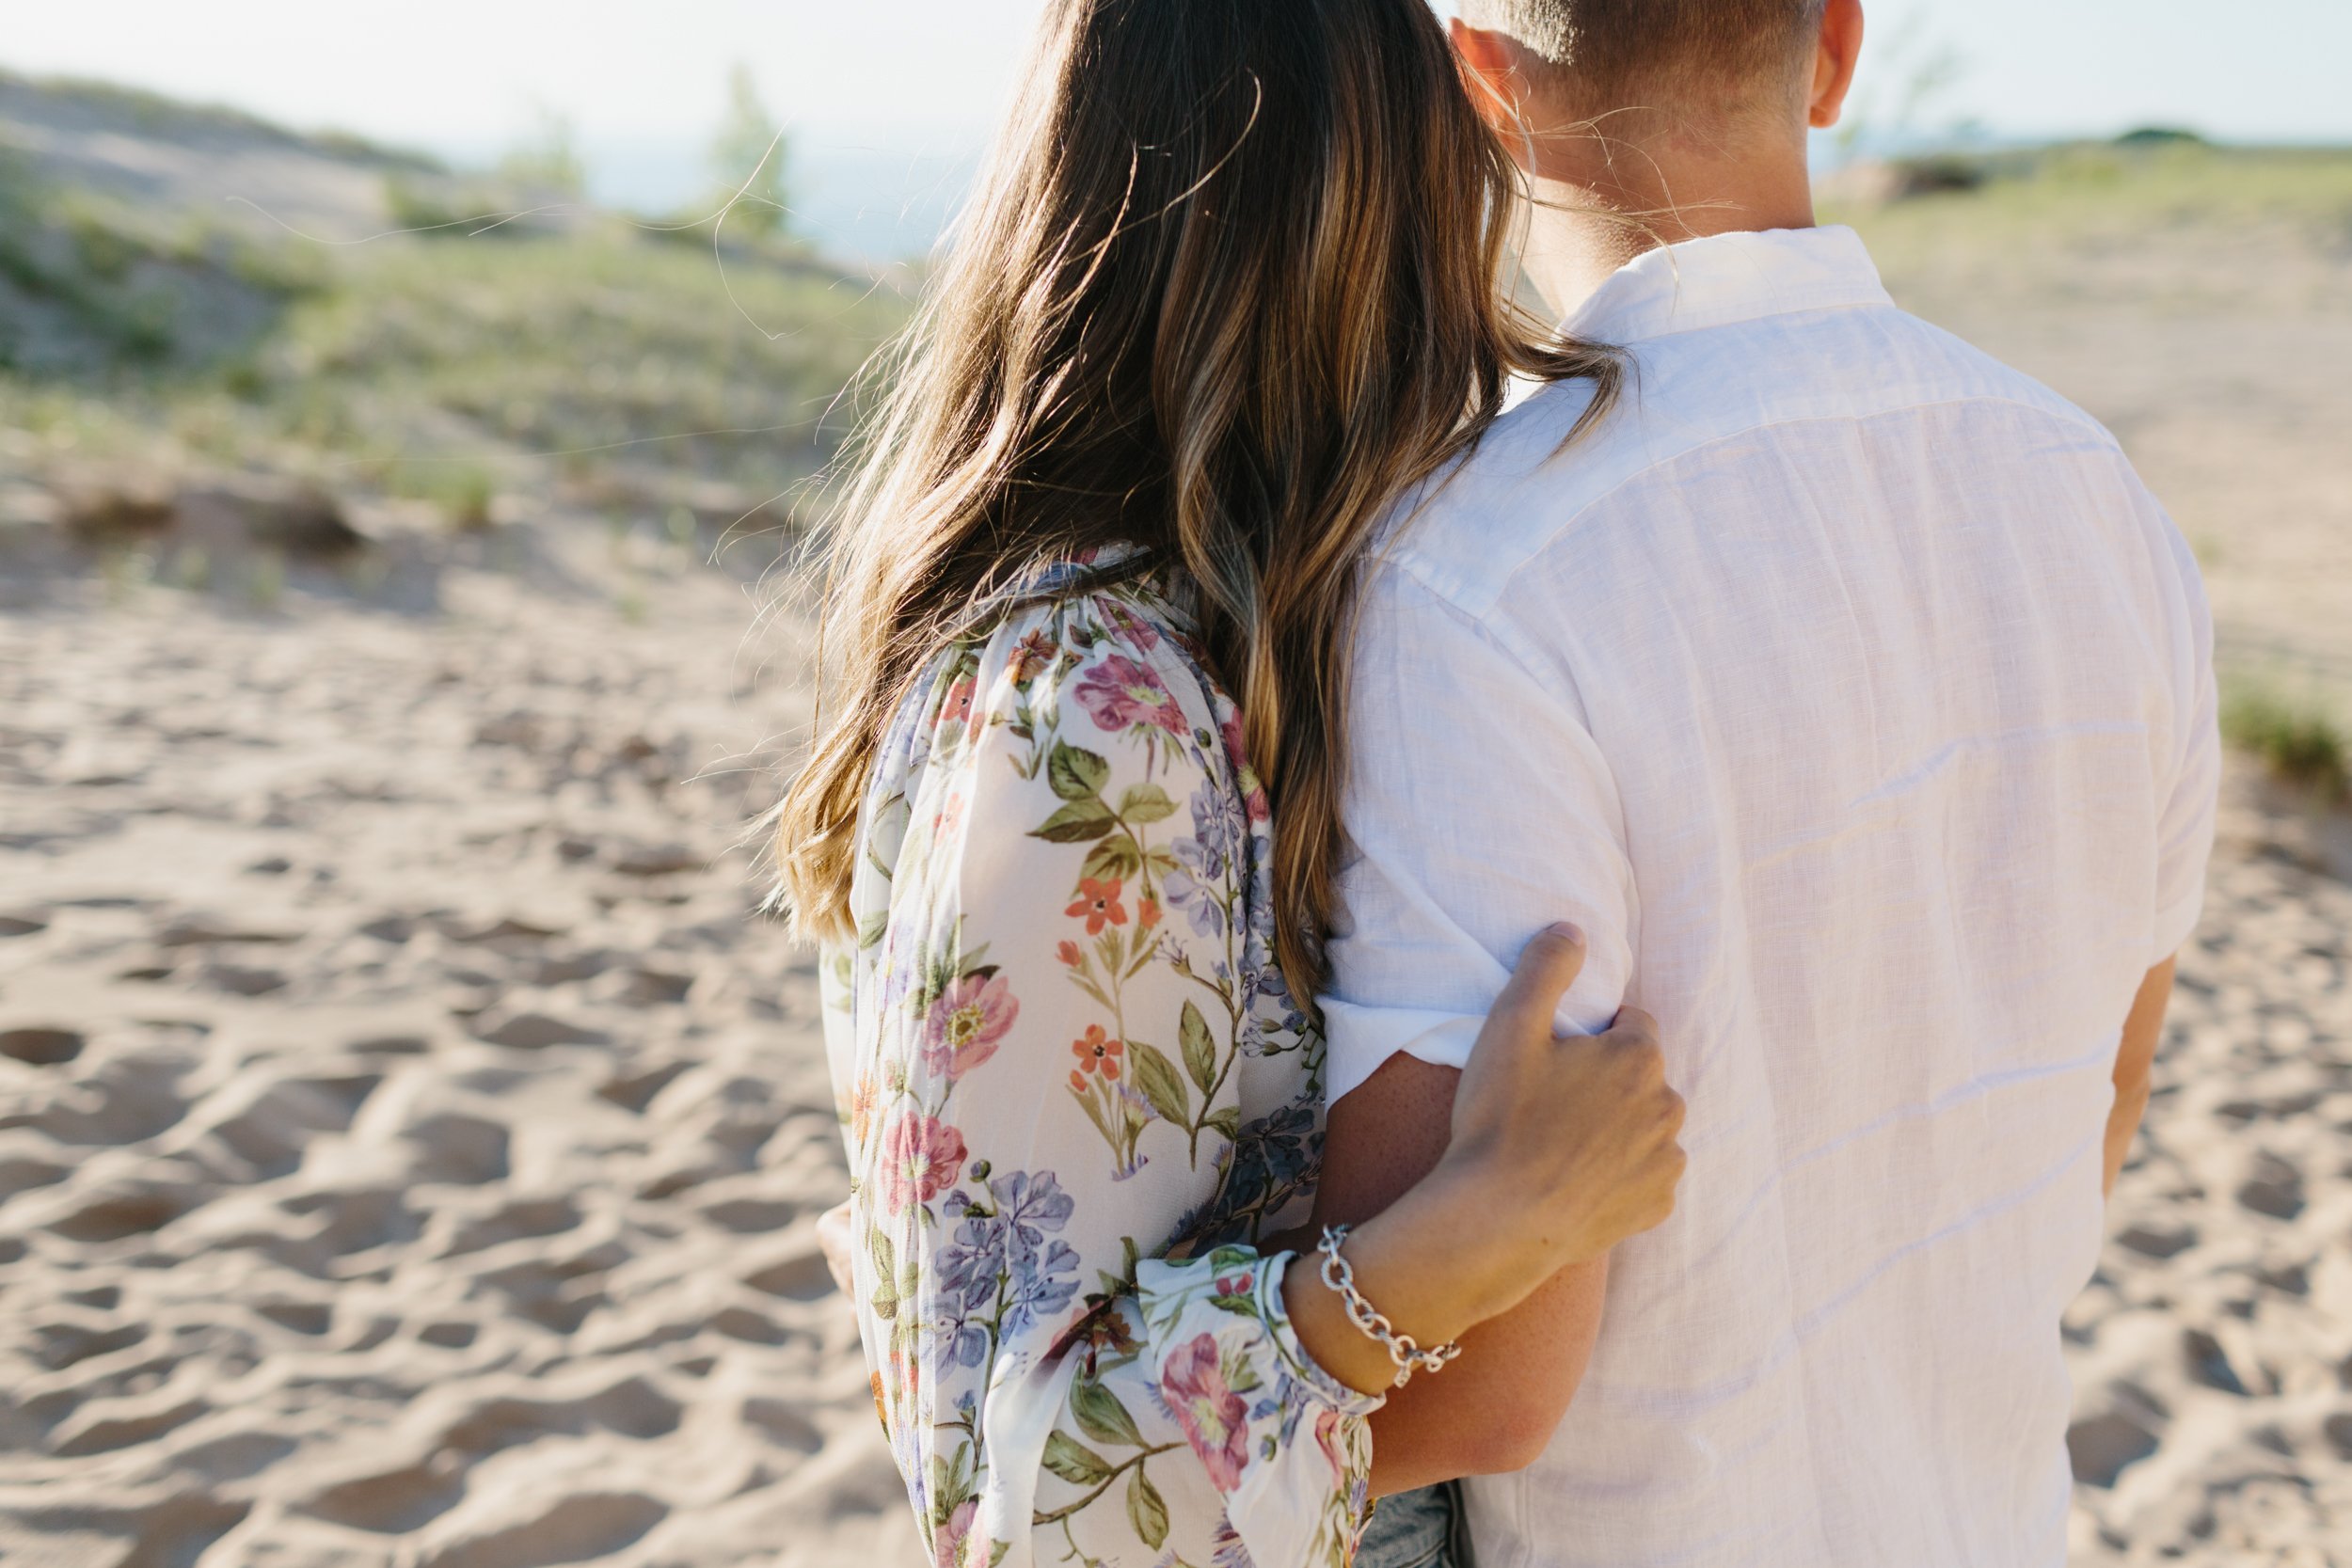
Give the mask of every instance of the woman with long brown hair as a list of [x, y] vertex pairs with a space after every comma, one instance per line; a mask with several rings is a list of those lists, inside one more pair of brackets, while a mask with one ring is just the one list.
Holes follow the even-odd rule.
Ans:
[[1311, 1204], [1322, 1127], [1322, 1042], [1314, 1021], [1349, 746], [1410, 744], [1410, 736], [1347, 735], [1343, 670], [1358, 566], [1391, 510], [1475, 443], [1515, 375], [1586, 384], [1597, 413], [1617, 387], [1613, 356], [1527, 329], [1499, 286], [1515, 173], [1465, 99], [1446, 42], [1422, 0], [1051, 0], [1019, 102], [856, 451], [862, 466], [827, 562], [820, 735], [780, 815], [784, 883], [801, 928], [831, 942], [829, 1041], [850, 1150], [853, 1289], [883, 1424], [940, 1568], [1022, 1568], [1030, 1562], [1345, 1564], [1379, 1480], [1365, 1418], [1393, 1383], [1442, 1372], [1459, 1334], [1666, 1213], [1679, 1171], [1678, 1110], [1641, 1019], [1598, 1040], [1554, 1041], [1551, 1012], [1581, 959], [1573, 932], [1536, 940], [1461, 1082], [1448, 1157], [1395, 1208], [1356, 1229], [1284, 1244]]

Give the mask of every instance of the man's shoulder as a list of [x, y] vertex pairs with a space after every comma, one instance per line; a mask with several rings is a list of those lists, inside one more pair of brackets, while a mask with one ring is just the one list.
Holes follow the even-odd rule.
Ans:
[[2039, 382], [1949, 333], [1894, 307], [1806, 313], [1652, 339], [1629, 350], [1623, 389], [1612, 407], [1578, 432], [1595, 391], [1586, 382], [1539, 388], [1494, 423], [1470, 453], [1408, 500], [1393, 523], [1386, 560], [1460, 612], [1482, 620], [1531, 561], [1585, 531], [1640, 527], [1652, 502], [1702, 469], [1719, 483], [1754, 473], [1758, 487], [1785, 484], [1791, 450], [1825, 422], [1852, 424], [1954, 404], [1999, 405], [2069, 443], [2117, 451], [2113, 436], [2093, 418]]

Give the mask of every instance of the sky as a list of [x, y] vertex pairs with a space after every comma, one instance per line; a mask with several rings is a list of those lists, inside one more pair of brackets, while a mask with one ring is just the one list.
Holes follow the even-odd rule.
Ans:
[[[888, 249], [893, 210], [912, 230], [930, 230], [1007, 96], [1040, 0], [92, 0], [67, 5], [19, 0], [0, 36], [0, 68], [93, 76], [245, 108], [306, 128], [336, 127], [469, 161], [486, 161], [550, 112], [569, 121], [602, 198], [649, 207], [688, 199], [731, 66], [748, 65], [768, 103], [790, 125], [803, 192], [824, 223], [869, 229], [850, 247]], [[1920, 114], [1937, 125], [1968, 119], [2004, 135], [2108, 134], [2143, 123], [2184, 124], [2235, 140], [2352, 141], [2352, 99], [2342, 71], [2352, 52], [2352, 0], [1867, 0], [1878, 54], [1867, 56], [1861, 97], [1887, 108], [1925, 60], [1941, 54], [1959, 63], [1957, 81]]]

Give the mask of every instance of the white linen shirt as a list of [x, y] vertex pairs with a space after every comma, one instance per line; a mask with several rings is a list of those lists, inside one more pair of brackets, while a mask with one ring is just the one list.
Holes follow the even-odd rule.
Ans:
[[1503, 419], [1460, 469], [1401, 513], [1368, 576], [1352, 689], [1351, 848], [1327, 1012], [1334, 1099], [1396, 1052], [1458, 1067], [1524, 941], [1564, 917], [1590, 933], [1590, 958], [1563, 1022], [1595, 1032], [1629, 1001], [1661, 1017], [1672, 1080], [1689, 1100], [1689, 1170], [1675, 1218], [1615, 1253], [1597, 1347], [1564, 1425], [1531, 1470], [1470, 1481], [1471, 1523], [1484, 1565], [2055, 1568], [2063, 1561], [2070, 1483], [2059, 1314], [2091, 1273], [2102, 1234], [2101, 1147], [2121, 1027], [2143, 976], [2191, 933], [2211, 840], [2218, 763], [2208, 616], [2191, 556], [2105, 429], [2052, 393], [1894, 307], [1848, 229], [1715, 236], [1645, 254], [1611, 278], [1569, 327], [1629, 349], [1636, 372], [1622, 406], [1564, 451], [1586, 390], [1547, 388]]

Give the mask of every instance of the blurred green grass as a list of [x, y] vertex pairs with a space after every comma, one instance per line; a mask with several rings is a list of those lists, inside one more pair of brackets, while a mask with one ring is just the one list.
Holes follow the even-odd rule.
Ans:
[[2293, 688], [2276, 677], [2238, 674], [2224, 684], [2220, 721], [2226, 739], [2259, 761], [2273, 777], [2306, 790], [2324, 803], [2352, 803], [2352, 734], [2332, 704], [2315, 689]]
[[2352, 255], [2352, 148], [2221, 148], [2191, 140], [2075, 143], [1977, 155], [1945, 155], [1899, 163], [1889, 171], [1895, 182], [1944, 187], [1888, 200], [1855, 196], [1869, 181], [1831, 179], [1821, 211], [1825, 221], [1851, 223], [1865, 235], [1884, 274], [1919, 287], [1968, 289], [1977, 294], [2083, 298], [2159, 310], [2217, 302], [2341, 312], [2352, 307], [2333, 270], [2291, 264], [2255, 276], [2232, 259], [2261, 253], [2292, 260]]
[[908, 310], [899, 288], [834, 267], [789, 241], [713, 249], [707, 230], [666, 235], [604, 214], [560, 228], [510, 225], [476, 235], [468, 227], [341, 246], [138, 213], [88, 192], [47, 186], [17, 166], [0, 166], [0, 426], [25, 431], [47, 455], [320, 470], [441, 504], [456, 522], [485, 521], [492, 489], [624, 470], [707, 479], [775, 492], [807, 478], [847, 429], [841, 391]]

